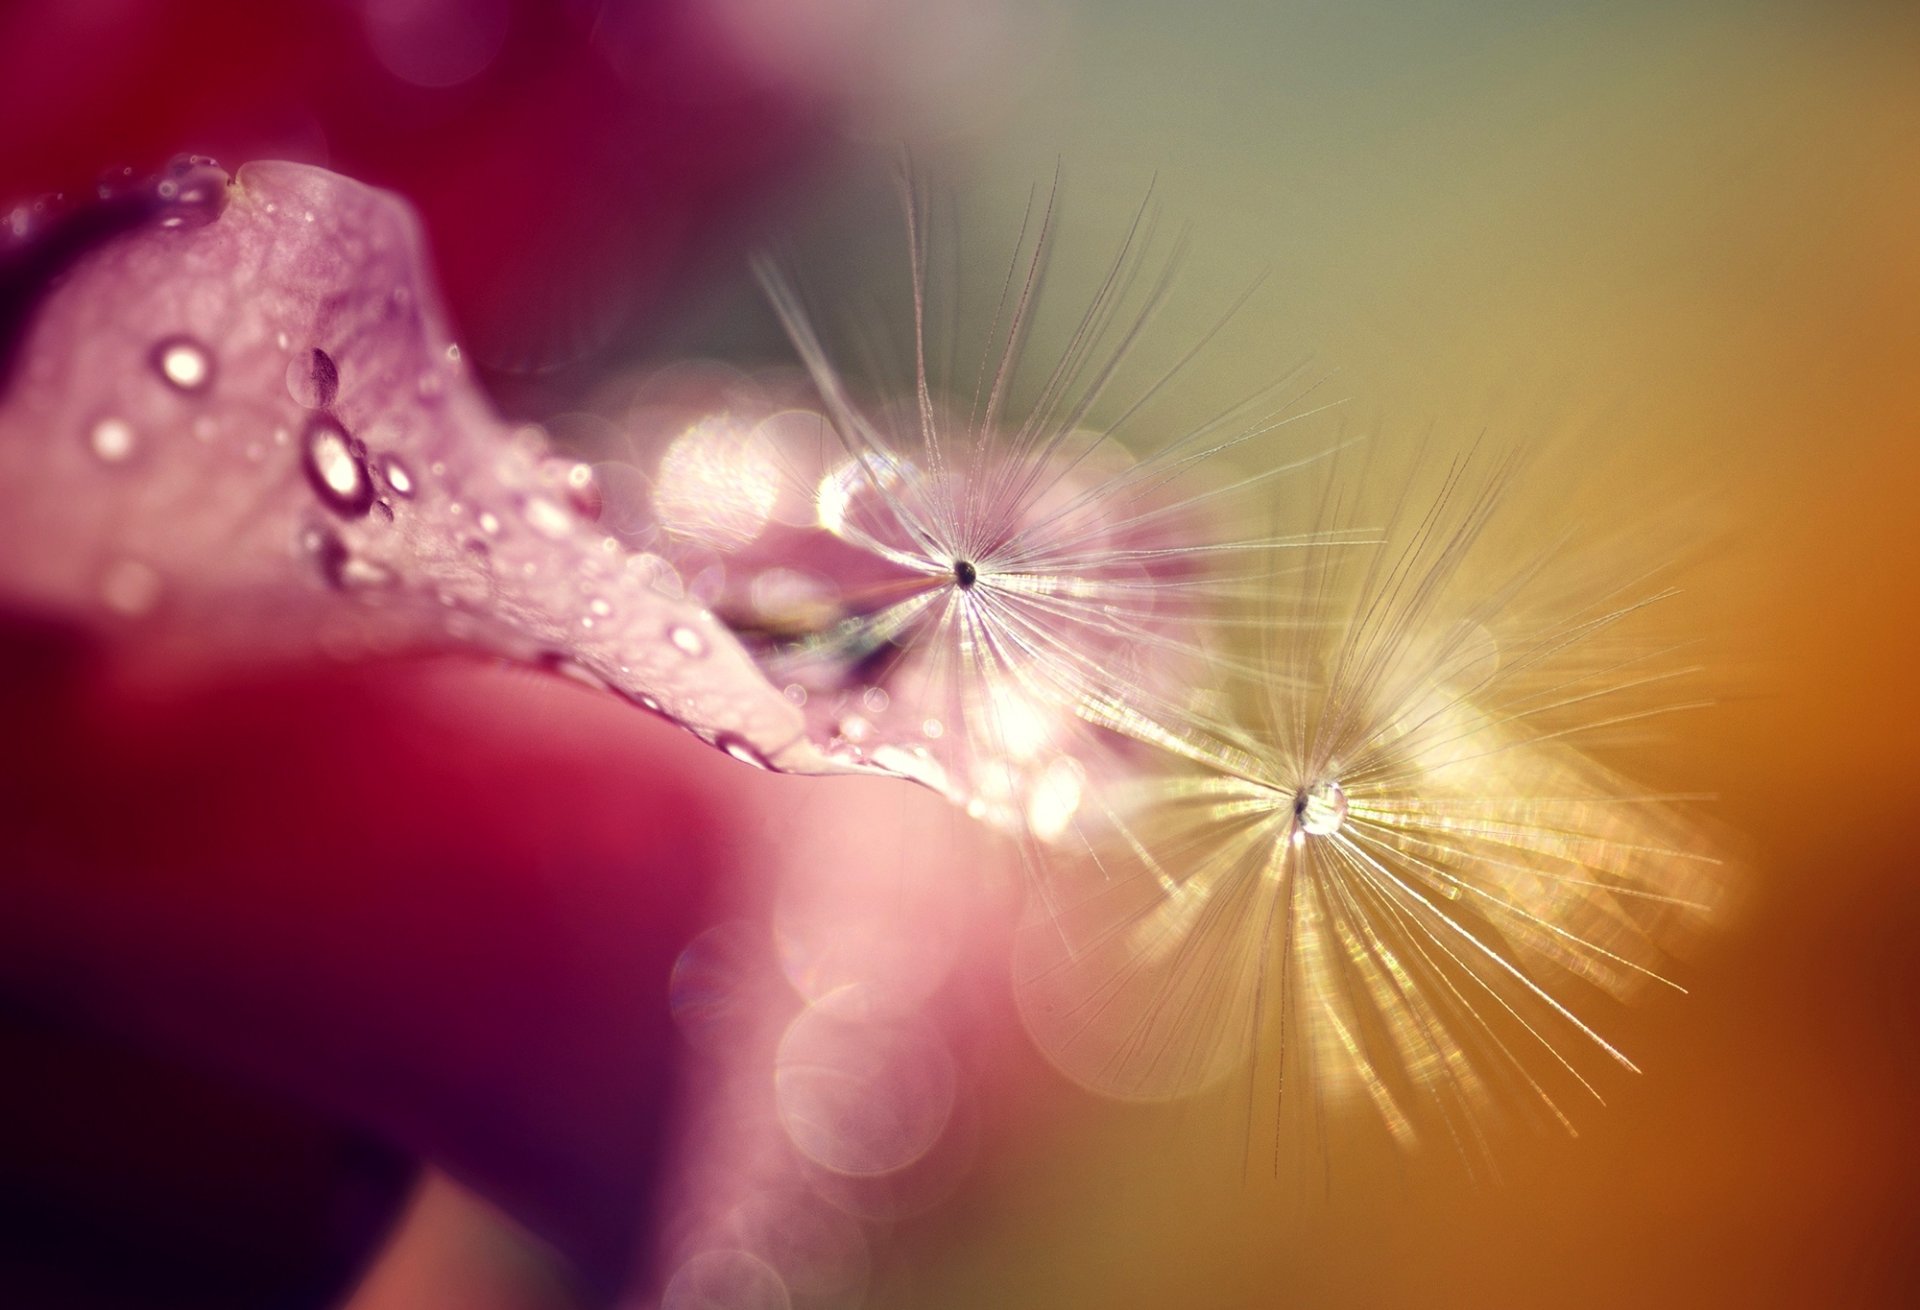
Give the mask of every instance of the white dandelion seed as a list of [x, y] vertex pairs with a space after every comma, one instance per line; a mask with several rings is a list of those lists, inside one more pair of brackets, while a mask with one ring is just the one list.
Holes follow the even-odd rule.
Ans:
[[[1137, 212], [1091, 299], [1056, 352], [1036, 347], [1031, 329], [1054, 226], [1052, 194], [1028, 209], [978, 357], [955, 364], [932, 346], [925, 207], [908, 188], [906, 209], [913, 288], [911, 387], [874, 405], [859, 399], [833, 362], [792, 285], [764, 260], [760, 277], [812, 379], [836, 451], [814, 488], [818, 527], [867, 561], [841, 593], [832, 622], [761, 645], [775, 681], [804, 685], [826, 733], [842, 746], [867, 751], [911, 749], [975, 815], [1041, 836], [1065, 830], [1064, 806], [1078, 806], [1095, 734], [1120, 712], [1158, 726], [1186, 722], [1233, 659], [1216, 637], [1231, 612], [1224, 602], [1273, 569], [1273, 555], [1323, 539], [1325, 534], [1235, 535], [1221, 527], [1265, 519], [1245, 506], [1276, 479], [1327, 454], [1329, 441], [1236, 478], [1212, 461], [1312, 413], [1288, 382], [1271, 387], [1169, 440], [1152, 440], [1153, 407], [1246, 301], [1243, 296], [1204, 337], [1158, 371], [1138, 366], [1150, 324], [1170, 293], [1178, 251], [1156, 267], [1151, 203]], [[881, 690], [891, 710], [877, 715], [847, 695], [861, 687]]]
[[1651, 982], [1719, 895], [1717, 863], [1676, 797], [1642, 792], [1584, 751], [1590, 739], [1689, 704], [1675, 650], [1631, 634], [1648, 607], [1669, 595], [1639, 577], [1611, 586], [1578, 561], [1539, 559], [1503, 569], [1483, 540], [1509, 469], [1472, 491], [1457, 471], [1424, 516], [1397, 520], [1380, 552], [1313, 550], [1297, 599], [1306, 619], [1274, 630], [1254, 729], [1164, 734], [1168, 768], [1113, 796], [1103, 824], [1085, 822], [1086, 858], [1056, 860], [1016, 950], [1016, 985], [1027, 1026], [1048, 1057], [1077, 1082], [1113, 1096], [1156, 1099], [1188, 1094], [1238, 1073], [1280, 1091], [1306, 1084], [1312, 1104], [1361, 1097], [1404, 1143], [1438, 1135], [1481, 1157], [1495, 1111], [1525, 1108], [1572, 1129], [1562, 1105], [1569, 1091], [1600, 1096], [1595, 1064], [1634, 1065], [1585, 1015], [1589, 1002]]

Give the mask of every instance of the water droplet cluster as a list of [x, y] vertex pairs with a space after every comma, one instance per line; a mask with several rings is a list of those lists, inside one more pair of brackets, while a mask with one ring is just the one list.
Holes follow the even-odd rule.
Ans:
[[[0, 416], [0, 516], [8, 542], [36, 545], [4, 551], [0, 584], [116, 626], [138, 618], [144, 641], [189, 649], [217, 630], [221, 661], [274, 652], [340, 655], [472, 646], [559, 668], [673, 718], [734, 756], [767, 769], [841, 769], [806, 737], [801, 711], [763, 678], [673, 565], [598, 528], [601, 492], [588, 465], [558, 456], [539, 428], [506, 428], [476, 392], [426, 279], [410, 212], [392, 198], [321, 170], [286, 164], [248, 166], [232, 182], [210, 160], [183, 156], [155, 180], [116, 175], [92, 203], [122, 207], [126, 226], [51, 290], [19, 352]], [[35, 240], [29, 211], [20, 240]]]

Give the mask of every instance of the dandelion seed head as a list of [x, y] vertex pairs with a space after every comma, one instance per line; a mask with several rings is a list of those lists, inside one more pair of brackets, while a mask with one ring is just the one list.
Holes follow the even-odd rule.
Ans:
[[1638, 788], [1588, 751], [1611, 728], [1686, 707], [1668, 642], [1630, 634], [1664, 593], [1615, 559], [1520, 560], [1479, 547], [1506, 481], [1502, 470], [1480, 489], [1451, 474], [1428, 506], [1409, 496], [1375, 552], [1314, 547], [1296, 586], [1279, 600], [1294, 619], [1267, 632], [1258, 676], [1229, 701], [1245, 714], [1172, 732], [1150, 719], [1115, 717], [1116, 727], [1164, 749], [1104, 805], [1105, 826], [1081, 824], [1084, 855], [1056, 846], [1016, 952], [1016, 989], [1029, 1030], [1056, 1065], [1081, 1084], [1118, 1097], [1160, 1100], [1241, 1076], [1275, 1097], [1304, 1077], [1317, 1103], [1359, 1102], [1404, 1144], [1440, 1137], [1472, 1159], [1488, 1154], [1494, 1124], [1510, 1116], [1572, 1126], [1569, 1099], [1600, 1097], [1605, 1067], [1635, 1068], [1590, 1012], [1594, 999], [1671, 983], [1670, 964], [1720, 898], [1723, 871], [1683, 802]]

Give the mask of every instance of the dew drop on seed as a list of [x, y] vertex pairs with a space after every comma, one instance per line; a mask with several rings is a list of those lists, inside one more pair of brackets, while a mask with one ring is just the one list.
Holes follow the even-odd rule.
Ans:
[[702, 657], [707, 651], [707, 643], [700, 633], [688, 625], [675, 625], [667, 633], [670, 643], [683, 654], [691, 658]]
[[316, 348], [296, 354], [289, 362], [286, 373], [286, 381], [290, 396], [305, 409], [323, 409], [332, 404], [338, 392], [339, 376], [337, 364], [325, 351]]
[[1328, 836], [1338, 831], [1348, 815], [1348, 801], [1344, 790], [1337, 781], [1328, 780], [1317, 783], [1297, 795], [1295, 802], [1295, 810], [1300, 830], [1313, 836]]
[[305, 436], [303, 465], [310, 483], [324, 505], [344, 517], [357, 518], [369, 513], [373, 499], [372, 483], [362, 457], [345, 431], [329, 418], [321, 415], [311, 423]]
[[204, 346], [188, 337], [176, 336], [161, 340], [153, 349], [152, 360], [162, 378], [177, 390], [189, 393], [204, 392], [210, 384], [213, 370], [212, 357]]
[[395, 456], [387, 454], [379, 457], [376, 467], [382, 480], [395, 495], [404, 499], [411, 499], [415, 492], [415, 486], [412, 476], [404, 464]]
[[133, 452], [135, 444], [135, 434], [131, 425], [124, 420], [114, 417], [107, 417], [97, 421], [89, 431], [89, 447], [98, 458], [109, 463], [124, 462]]

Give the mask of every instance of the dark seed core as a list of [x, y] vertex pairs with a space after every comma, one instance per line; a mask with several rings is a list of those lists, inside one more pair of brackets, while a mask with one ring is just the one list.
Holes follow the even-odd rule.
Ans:
[[971, 562], [964, 560], [955, 560], [953, 567], [953, 573], [959, 587], [964, 590], [971, 588], [977, 580], [977, 570]]

